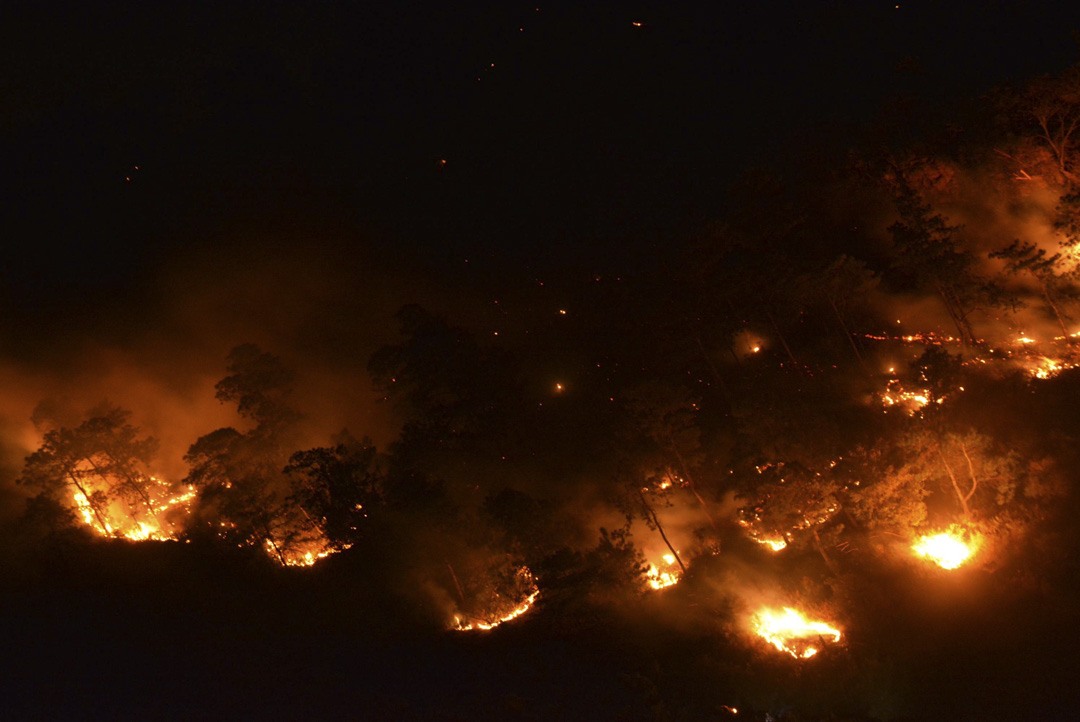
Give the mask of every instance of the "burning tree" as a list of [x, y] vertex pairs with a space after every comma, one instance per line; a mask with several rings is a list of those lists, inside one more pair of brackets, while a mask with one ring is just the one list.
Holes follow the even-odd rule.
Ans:
[[815, 472], [798, 464], [778, 463], [759, 468], [760, 481], [754, 486], [749, 504], [742, 509], [742, 524], [748, 528], [753, 538], [776, 549], [792, 544], [796, 546], [811, 544], [831, 571], [837, 568], [825, 548], [842, 533], [843, 525], [833, 521], [841, 509], [841, 488], [830, 473]]
[[83, 521], [103, 535], [140, 539], [164, 539], [173, 537], [173, 522], [167, 517], [170, 509], [188, 498], [176, 487], [158, 480], [150, 474], [149, 467], [157, 449], [157, 441], [152, 437], [139, 438], [140, 430], [129, 422], [130, 412], [115, 406], [104, 404], [90, 411], [86, 420], [74, 428], [58, 427], [47, 432], [41, 447], [27, 458], [18, 483], [38, 490], [38, 508], [47, 500], [75, 508]]
[[184, 457], [190, 469], [185, 481], [199, 491], [198, 517], [218, 536], [242, 546], [256, 546], [266, 549], [283, 564], [308, 564], [328, 552], [322, 531], [303, 509], [289, 500], [290, 486], [284, 471], [289, 457], [288, 444], [299, 416], [289, 402], [294, 374], [277, 358], [249, 344], [234, 348], [228, 358], [228, 376], [216, 385], [217, 397], [222, 402], [235, 402], [241, 416], [255, 423], [247, 433], [231, 427], [219, 429], [198, 439]]
[[711, 523], [716, 526], [709, 505], [695, 481], [704, 456], [701, 449], [700, 432], [695, 418], [698, 406], [697, 402], [684, 388], [655, 381], [636, 386], [626, 394], [627, 436], [637, 450], [639, 461], [647, 467], [646, 480], [655, 482], [654, 486], [667, 488], [675, 484], [688, 488]]
[[955, 327], [964, 347], [973, 346], [976, 341], [970, 318], [972, 311], [988, 299], [988, 285], [974, 272], [974, 255], [962, 249], [958, 240], [959, 226], [949, 225], [944, 217], [936, 213], [900, 175], [894, 197], [899, 219], [889, 227], [897, 257], [896, 265], [911, 275], [917, 283], [927, 286], [937, 295]]
[[359, 441], [343, 430], [335, 439], [335, 446], [311, 449], [293, 454], [284, 470], [290, 482], [291, 493], [287, 501], [295, 505], [321, 532], [331, 547], [339, 551], [350, 547], [362, 537], [368, 524], [370, 512], [382, 503], [380, 491], [382, 475], [377, 465], [376, 451], [369, 438]]

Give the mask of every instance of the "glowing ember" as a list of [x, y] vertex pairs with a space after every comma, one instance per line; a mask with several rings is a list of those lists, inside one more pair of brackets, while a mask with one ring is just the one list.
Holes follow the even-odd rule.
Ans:
[[[912, 415], [930, 403], [930, 395], [928, 390], [919, 390], [911, 391], [904, 389], [898, 379], [891, 379], [887, 384], [886, 390], [881, 395], [883, 404], [887, 409], [895, 406], [903, 409]], [[944, 397], [940, 397], [934, 400], [939, 404], [944, 401]]]
[[481, 621], [471, 622], [466, 625], [460, 617], [455, 616], [456, 630], [461, 631], [480, 630], [485, 631], [493, 629], [504, 623], [508, 622], [519, 617], [525, 613], [532, 607], [539, 595], [539, 590], [535, 589], [523, 602], [508, 613], [494, 620], [485, 622]]
[[1042, 380], [1048, 379], [1056, 375], [1066, 367], [1063, 363], [1046, 357], [1041, 357], [1034, 366], [1029, 368], [1029, 373], [1035, 378]]
[[818, 653], [819, 649], [812, 643], [838, 642], [842, 636], [840, 631], [823, 622], [807, 620], [803, 614], [786, 606], [781, 613], [767, 608], [757, 612], [752, 621], [754, 631], [771, 644], [779, 651], [787, 653], [798, 659], [807, 659]]
[[926, 558], [944, 569], [952, 570], [958, 568], [971, 558], [975, 550], [974, 545], [964, 539], [964, 534], [954, 526], [949, 531], [921, 537], [912, 547], [913, 551], [919, 556]]

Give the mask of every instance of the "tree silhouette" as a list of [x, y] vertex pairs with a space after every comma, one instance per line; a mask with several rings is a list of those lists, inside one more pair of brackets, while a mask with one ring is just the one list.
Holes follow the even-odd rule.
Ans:
[[1062, 298], [1071, 292], [1070, 285], [1062, 274], [1057, 273], [1063, 257], [1059, 252], [1049, 256], [1045, 249], [1038, 248], [1035, 244], [1028, 242], [1022, 243], [1018, 238], [1010, 245], [998, 251], [990, 253], [989, 257], [1005, 260], [1005, 273], [1016, 275], [1027, 273], [1036, 280], [1047, 306], [1053, 313], [1065, 337], [1069, 338], [1069, 332], [1061, 304]]
[[334, 446], [317, 448], [293, 453], [284, 471], [289, 478], [291, 491], [288, 501], [296, 505], [323, 534], [332, 547], [339, 550], [349, 547], [363, 537], [370, 516], [381, 503], [380, 489], [382, 477], [377, 465], [376, 450], [369, 439], [357, 440], [345, 431], [336, 437]]
[[241, 546], [249, 545], [269, 548], [284, 565], [297, 547], [322, 539], [319, 528], [300, 508], [288, 502], [289, 482], [283, 471], [290, 455], [289, 446], [294, 425], [300, 416], [289, 402], [294, 375], [279, 359], [250, 344], [235, 347], [227, 358], [228, 376], [216, 385], [219, 401], [235, 403], [241, 415], [254, 421], [256, 425], [245, 433], [228, 426], [200, 437], [189, 449], [184, 458], [190, 469], [185, 481], [200, 491], [197, 518], [218, 536]]
[[900, 218], [889, 227], [896, 253], [896, 266], [909, 273], [922, 285], [929, 287], [938, 296], [954, 325], [964, 347], [975, 346], [976, 340], [969, 316], [976, 306], [987, 299], [987, 284], [974, 272], [974, 256], [961, 248], [956, 235], [961, 227], [948, 225], [944, 217], [935, 213], [901, 177], [896, 189], [895, 204]]
[[[151, 520], [157, 529], [164, 530], [167, 524], [159, 517], [159, 507], [170, 488], [149, 475], [149, 466], [157, 450], [157, 441], [152, 437], [139, 438], [140, 430], [129, 422], [130, 412], [107, 403], [88, 411], [88, 418], [73, 429], [62, 427], [48, 431], [40, 448], [27, 458], [18, 483], [37, 489], [40, 494], [59, 502], [66, 503], [65, 495], [72, 494], [79, 505], [86, 509], [101, 532], [110, 535], [120, 533], [129, 521], [137, 525], [140, 518]], [[114, 518], [119, 510], [109, 508], [119, 502], [128, 519]]]

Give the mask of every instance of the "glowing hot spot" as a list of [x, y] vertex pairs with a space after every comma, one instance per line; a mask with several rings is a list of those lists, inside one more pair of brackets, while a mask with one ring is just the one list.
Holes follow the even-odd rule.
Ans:
[[973, 546], [965, 541], [961, 532], [952, 529], [948, 531], [922, 537], [916, 541], [912, 548], [916, 554], [931, 561], [944, 569], [951, 570], [958, 568], [971, 558], [974, 552]]
[[660, 567], [650, 564], [646, 572], [646, 581], [652, 589], [658, 590], [673, 586], [679, 582], [681, 578], [681, 570], [677, 565], [677, 560], [674, 554], [669, 553], [663, 555]]
[[840, 641], [842, 632], [824, 622], [808, 620], [801, 612], [786, 606], [782, 611], [767, 608], [757, 611], [752, 622], [754, 631], [777, 649], [799, 659], [807, 659], [818, 653], [820, 647], [812, 645]]

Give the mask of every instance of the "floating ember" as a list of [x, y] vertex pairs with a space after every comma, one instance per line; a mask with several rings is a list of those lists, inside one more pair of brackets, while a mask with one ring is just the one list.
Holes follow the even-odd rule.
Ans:
[[965, 540], [965, 534], [956, 527], [952, 527], [949, 531], [923, 536], [912, 547], [913, 551], [918, 555], [931, 561], [944, 569], [951, 570], [958, 568], [971, 558], [975, 550], [974, 544]]
[[680, 570], [677, 565], [677, 558], [672, 554], [665, 554], [663, 557], [663, 568], [661, 569], [651, 564], [646, 572], [646, 578], [649, 585], [652, 589], [659, 590], [675, 585], [680, 581], [681, 575]]
[[496, 619], [489, 621], [478, 621], [466, 623], [460, 617], [455, 616], [456, 631], [467, 631], [476, 630], [487, 631], [519, 617], [525, 613], [532, 607], [539, 595], [539, 590], [535, 589], [523, 602], [508, 613]]
[[785, 607], [782, 612], [766, 608], [756, 612], [752, 622], [754, 631], [780, 651], [788, 654], [797, 659], [807, 659], [817, 654], [821, 645], [831, 642], [838, 642], [842, 636], [840, 631], [823, 622], [807, 620], [803, 614], [792, 608]]

